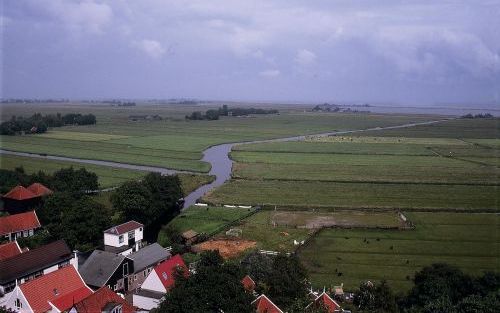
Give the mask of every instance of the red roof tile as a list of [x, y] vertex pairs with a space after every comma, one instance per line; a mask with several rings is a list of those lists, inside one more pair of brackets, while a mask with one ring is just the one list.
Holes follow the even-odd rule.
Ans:
[[54, 192], [42, 184], [40, 183], [34, 183], [26, 188], [37, 196], [44, 196], [49, 195], [53, 193]]
[[94, 293], [86, 298], [73, 305], [74, 308], [76, 308], [77, 312], [102, 312], [105, 306], [110, 303], [118, 303], [122, 305], [122, 313], [131, 313], [135, 311], [134, 308], [123, 299], [107, 287], [106, 286], [99, 289]]
[[51, 309], [49, 302], [56, 302], [61, 298], [68, 294], [85, 287], [88, 288], [85, 284], [80, 276], [73, 266], [70, 265], [22, 284], [19, 287], [30, 306], [35, 312], [45, 312]]
[[105, 230], [106, 233], [114, 234], [115, 235], [120, 235], [136, 229], [144, 226], [144, 225], [135, 221], [128, 221], [128, 222], [115, 226], [109, 229]]
[[186, 276], [190, 273], [182, 258], [179, 254], [178, 254], [156, 266], [154, 269], [156, 273], [166, 290], [168, 290], [174, 285], [175, 281], [174, 276], [175, 270], [179, 267], [183, 269]]
[[256, 312], [259, 313], [283, 313], [283, 311], [276, 306], [272, 301], [263, 294], [260, 296], [252, 302], [252, 305], [256, 308]]
[[325, 292], [324, 292], [316, 298], [313, 303], [309, 304], [312, 305], [318, 306], [320, 305], [326, 308], [327, 312], [329, 313], [333, 313], [340, 310], [341, 308], [339, 304], [335, 301]]
[[50, 302], [61, 312], [68, 310], [73, 307], [74, 304], [88, 297], [93, 294], [92, 290], [89, 288], [85, 286], [63, 295], [60, 297]]
[[255, 283], [252, 278], [248, 275], [246, 275], [241, 281], [245, 290], [251, 292], [253, 292], [255, 288]]
[[15, 241], [0, 245], [0, 261], [4, 260], [22, 253], [21, 249], [16, 241]]
[[37, 196], [36, 194], [22, 186], [16, 186], [3, 196], [5, 198], [16, 200], [26, 200], [34, 198], [38, 197]]
[[35, 229], [41, 227], [40, 223], [35, 212], [36, 211], [29, 211], [24, 213], [16, 214], [3, 217], [0, 217], [0, 236], [25, 230]]

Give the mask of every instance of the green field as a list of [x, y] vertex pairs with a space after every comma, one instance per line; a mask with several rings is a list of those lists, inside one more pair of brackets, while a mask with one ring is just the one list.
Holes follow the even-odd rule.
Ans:
[[385, 278], [394, 290], [406, 290], [411, 287], [413, 274], [424, 266], [437, 262], [444, 262], [455, 265], [472, 274], [479, 274], [485, 270], [500, 271], [500, 216], [496, 214], [428, 213], [406, 213], [407, 217], [417, 225], [415, 230], [402, 231], [345, 229], [324, 229], [300, 251], [299, 256], [309, 271], [312, 282], [317, 287], [337, 285], [343, 282], [347, 290], [352, 290], [359, 286], [360, 282], [367, 280], [378, 281]]
[[[70, 126], [53, 129], [42, 135], [18, 136], [0, 136], [0, 147], [10, 150], [81, 158], [113, 161], [136, 164], [157, 166], [201, 172], [209, 172], [210, 168], [209, 164], [201, 161], [202, 151], [212, 145], [223, 143], [285, 137], [295, 135], [312, 134], [332, 131], [387, 126], [431, 120], [436, 116], [363, 114], [320, 114], [304, 113], [302, 108], [294, 108], [283, 106], [277, 106], [282, 113], [278, 115], [254, 116], [246, 118], [226, 117], [216, 121], [185, 121], [183, 116], [195, 110], [206, 110], [220, 105], [214, 104], [199, 106], [151, 105], [140, 105], [136, 107], [115, 107], [103, 105], [56, 105], [48, 104], [35, 106], [29, 105], [6, 105], [2, 107], [2, 117], [8, 118], [12, 115], [25, 116], [38, 112], [45, 114], [59, 112], [63, 114], [71, 112], [92, 113], [97, 117], [98, 125], [78, 126]], [[129, 115], [161, 115], [164, 119], [160, 121], [129, 121]]]

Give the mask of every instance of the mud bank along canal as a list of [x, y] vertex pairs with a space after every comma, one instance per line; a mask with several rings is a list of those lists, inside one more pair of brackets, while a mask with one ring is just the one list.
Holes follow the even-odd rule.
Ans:
[[[327, 136], [348, 134], [369, 131], [384, 130], [413, 127], [420, 125], [427, 125], [447, 121], [455, 118], [450, 118], [417, 123], [412, 123], [393, 126], [341, 131], [337, 131], [322, 133], [271, 139], [221, 144], [210, 147], [203, 151], [203, 156], [202, 160], [210, 164], [211, 168], [209, 174], [217, 178], [212, 182], [202, 186], [195, 190], [185, 197], [184, 208], [194, 205], [202, 196], [213, 189], [222, 185], [231, 178], [232, 167], [233, 163], [229, 156], [229, 154], [234, 146], [238, 145], [260, 143], [295, 141], [305, 140], [308, 136]], [[165, 175], [170, 175], [180, 173], [200, 174], [195, 172], [175, 170], [167, 168], [159, 167], [146, 166], [117, 162], [87, 159], [83, 159], [60, 156], [21, 152], [0, 149], [0, 154], [4, 154], [45, 159], [74, 162], [135, 170], [139, 170], [153, 172], [158, 172]]]

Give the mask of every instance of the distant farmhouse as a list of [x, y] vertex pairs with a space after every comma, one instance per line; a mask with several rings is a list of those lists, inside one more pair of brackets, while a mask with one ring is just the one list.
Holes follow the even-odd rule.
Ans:
[[2, 196], [2, 199], [4, 203], [4, 211], [6, 211], [10, 214], [14, 214], [21, 213], [35, 209], [40, 203], [42, 197], [49, 195], [53, 193], [50, 189], [39, 183], [35, 183], [26, 188], [20, 185], [13, 188], [9, 192]]

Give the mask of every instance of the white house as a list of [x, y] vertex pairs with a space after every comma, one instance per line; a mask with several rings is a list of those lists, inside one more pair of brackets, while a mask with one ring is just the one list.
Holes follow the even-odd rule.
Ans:
[[128, 222], [112, 227], [104, 231], [104, 239], [105, 251], [124, 255], [125, 256], [133, 252], [138, 251], [142, 247], [143, 233], [144, 229], [144, 225], [135, 221], [128, 221]]

